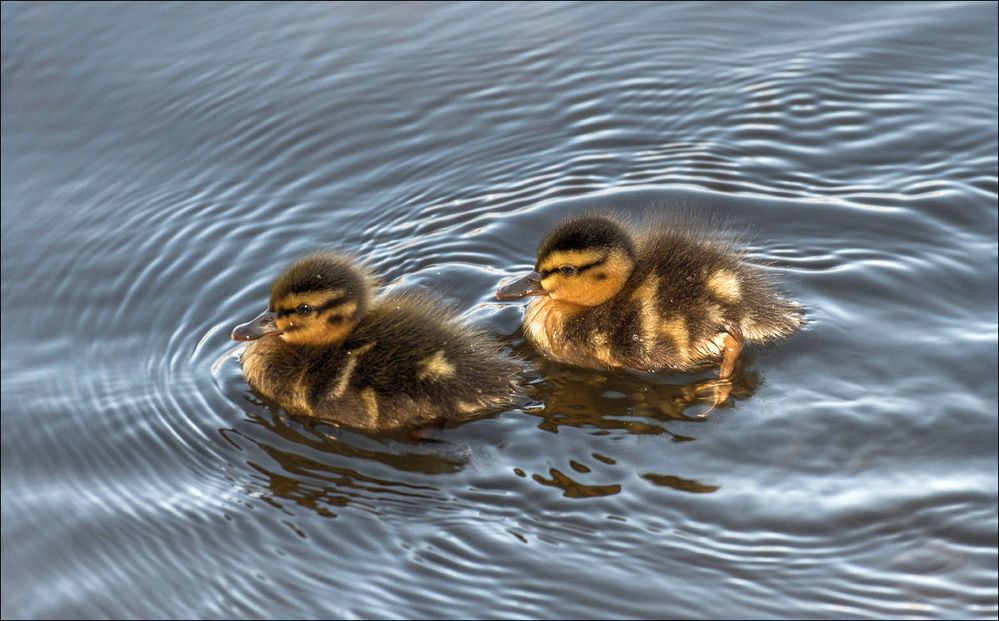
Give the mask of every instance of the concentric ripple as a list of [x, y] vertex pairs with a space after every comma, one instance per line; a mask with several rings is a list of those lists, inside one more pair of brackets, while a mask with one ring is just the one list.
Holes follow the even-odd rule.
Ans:
[[[996, 617], [997, 605], [997, 82], [996, 5], [952, 3], [865, 5], [564, 4], [2, 5], [2, 572], [4, 617], [796, 617]], [[722, 224], [807, 307], [809, 327], [778, 347], [750, 349], [730, 404], [704, 419], [673, 405], [693, 376], [590, 372], [541, 361], [518, 332], [523, 307], [494, 301], [496, 285], [527, 267], [545, 227], [565, 215], [599, 207], [635, 215], [689, 212]], [[355, 252], [382, 275], [387, 288], [420, 287], [451, 301], [531, 363], [530, 400], [524, 407], [440, 431], [432, 442], [369, 436], [293, 418], [256, 398], [242, 379], [228, 331], [263, 308], [269, 283], [286, 261], [322, 246]]]

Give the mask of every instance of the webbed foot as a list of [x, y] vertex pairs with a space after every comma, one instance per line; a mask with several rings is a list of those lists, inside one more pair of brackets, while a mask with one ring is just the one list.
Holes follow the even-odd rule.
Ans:
[[732, 392], [733, 384], [731, 379], [712, 379], [698, 382], [681, 387], [679, 395], [674, 400], [674, 404], [682, 410], [698, 404], [704, 404], [708, 406], [706, 410], [696, 413], [697, 418], [705, 418], [716, 408], [725, 403], [729, 398]]

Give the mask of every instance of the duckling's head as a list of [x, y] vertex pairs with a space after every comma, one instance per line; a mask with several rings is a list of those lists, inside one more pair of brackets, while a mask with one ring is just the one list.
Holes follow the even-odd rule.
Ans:
[[596, 306], [614, 297], [624, 286], [635, 266], [635, 247], [630, 235], [617, 221], [603, 215], [587, 215], [567, 220], [555, 226], [539, 245], [534, 272], [500, 289], [497, 293], [498, 300], [509, 300], [535, 295], [547, 295], [556, 300], [583, 306]]
[[234, 340], [255, 340], [265, 336], [275, 335], [292, 345], [309, 346], [331, 345], [344, 341], [368, 309], [373, 278], [370, 274], [354, 265], [350, 258], [333, 252], [318, 252], [301, 258], [288, 265], [271, 286], [268, 310], [249, 322], [236, 327], [231, 334]]

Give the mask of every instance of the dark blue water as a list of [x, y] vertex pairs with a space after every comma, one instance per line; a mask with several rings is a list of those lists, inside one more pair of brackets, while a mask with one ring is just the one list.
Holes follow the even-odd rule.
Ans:
[[[2, 4], [2, 612], [4, 617], [245, 616], [440, 617], [997, 617], [997, 9], [995, 4], [254, 4]], [[522, 307], [493, 302], [496, 284], [528, 266], [543, 229], [564, 215], [592, 206], [655, 214], [692, 211], [745, 234], [753, 260], [764, 261], [809, 313], [808, 329], [777, 346], [752, 349], [734, 403], [699, 421], [655, 408], [688, 378], [585, 371], [546, 363], [533, 354], [518, 331]], [[353, 251], [382, 273], [389, 286], [437, 290], [532, 361], [535, 399], [523, 408], [443, 430], [435, 443], [406, 442], [304, 424], [262, 404], [243, 383], [227, 332], [262, 309], [269, 282], [285, 262], [321, 246]]]

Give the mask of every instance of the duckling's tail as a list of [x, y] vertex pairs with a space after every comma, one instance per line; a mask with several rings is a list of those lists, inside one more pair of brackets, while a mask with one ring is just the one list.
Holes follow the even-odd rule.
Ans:
[[766, 342], [785, 338], [799, 329], [806, 323], [804, 308], [800, 304], [778, 298], [762, 308], [758, 308], [756, 312], [743, 318], [739, 323], [739, 327], [742, 334], [748, 341]]

